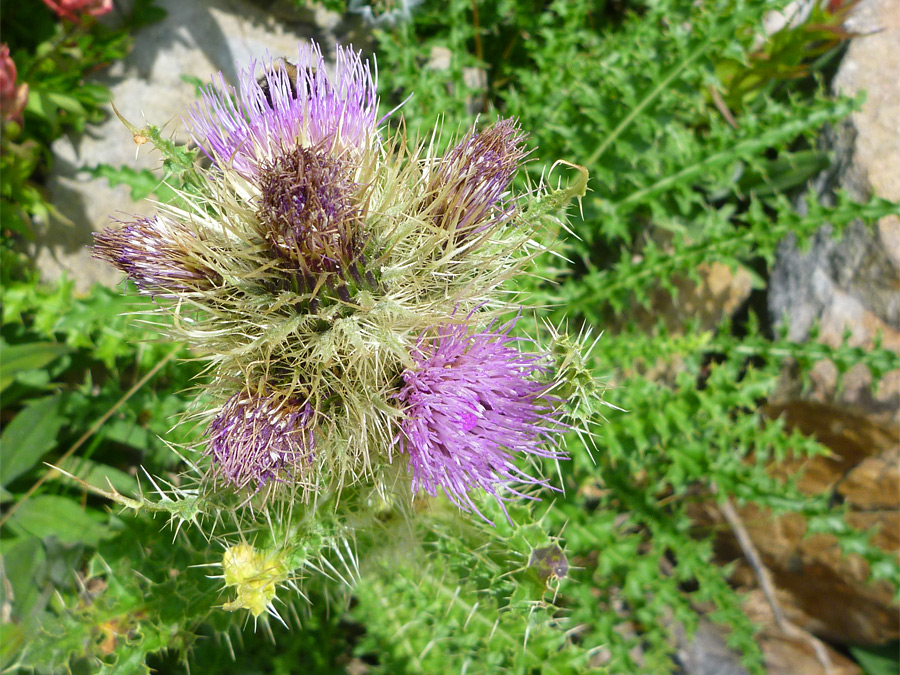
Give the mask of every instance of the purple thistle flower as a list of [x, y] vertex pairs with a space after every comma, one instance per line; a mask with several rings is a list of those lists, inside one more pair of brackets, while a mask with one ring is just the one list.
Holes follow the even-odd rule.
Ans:
[[247, 178], [253, 177], [262, 161], [290, 151], [299, 146], [328, 147], [333, 155], [342, 155], [346, 149], [364, 149], [375, 135], [377, 109], [376, 82], [367, 64], [351, 49], [337, 46], [334, 79], [326, 74], [325, 63], [318, 44], [300, 45], [298, 67], [270, 60], [265, 63], [265, 74], [257, 81], [255, 63], [241, 73], [240, 92], [225, 83], [222, 75], [204, 90], [203, 100], [190, 109], [188, 125], [195, 141], [212, 160], [230, 166]]
[[215, 473], [239, 489], [253, 482], [259, 489], [270, 480], [281, 480], [283, 475], [295, 481], [304, 465], [312, 461], [314, 438], [311, 424], [312, 410], [309, 404], [297, 405], [287, 402], [278, 403], [272, 397], [260, 398], [241, 392], [230, 398], [207, 428], [208, 443], [204, 454], [213, 456]]
[[143, 218], [116, 229], [109, 228], [94, 234], [93, 257], [107, 261], [127, 275], [144, 292], [161, 297], [174, 297], [179, 293], [207, 290], [213, 287], [220, 279], [219, 275], [190, 253], [190, 242], [197, 237], [180, 223], [157, 216], [153, 218]]
[[298, 147], [260, 165], [258, 178], [260, 197], [257, 218], [264, 228], [267, 240], [283, 255], [296, 262], [302, 273], [308, 277], [339, 275], [354, 271], [353, 264], [361, 257], [363, 243], [362, 230], [362, 211], [355, 198], [360, 188], [352, 179], [351, 167], [345, 159], [313, 147]]
[[553, 443], [553, 435], [563, 430], [555, 405], [558, 401], [547, 396], [549, 386], [529, 378], [545, 370], [539, 357], [520, 353], [509, 334], [514, 322], [510, 322], [501, 331], [470, 334], [464, 324], [451, 324], [438, 328], [436, 337], [420, 337], [414, 357], [417, 365], [402, 375], [405, 384], [397, 396], [405, 406], [405, 414], [394, 442], [408, 455], [414, 492], [423, 489], [433, 497], [440, 486], [452, 502], [464, 510], [480, 513], [468, 493], [480, 487], [496, 498], [502, 507], [505, 500], [500, 491], [525, 496], [508, 486], [513, 481], [545, 486], [545, 481], [530, 476], [514, 464], [514, 456], [522, 454], [561, 459], [567, 458]]
[[503, 119], [478, 133], [470, 132], [442, 159], [429, 186], [429, 193], [432, 197], [435, 223], [446, 228], [455, 228], [459, 233], [470, 234], [479, 233], [491, 226], [505, 221], [513, 214], [513, 205], [498, 204], [509, 187], [513, 176], [526, 153], [522, 146], [525, 137], [513, 119]]

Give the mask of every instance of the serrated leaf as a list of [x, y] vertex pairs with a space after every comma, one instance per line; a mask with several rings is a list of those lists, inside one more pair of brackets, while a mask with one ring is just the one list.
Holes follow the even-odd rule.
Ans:
[[167, 201], [174, 197], [174, 192], [167, 186], [152, 172], [146, 169], [136, 170], [128, 166], [114, 167], [107, 164], [100, 164], [87, 170], [94, 178], [106, 178], [111, 188], [120, 185], [125, 185], [130, 188], [130, 196], [133, 201], [141, 201], [156, 192], [161, 201]]

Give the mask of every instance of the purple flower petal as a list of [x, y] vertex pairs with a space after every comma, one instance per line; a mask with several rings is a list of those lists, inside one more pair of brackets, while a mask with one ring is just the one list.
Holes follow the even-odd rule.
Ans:
[[334, 77], [329, 77], [318, 44], [300, 45], [296, 71], [270, 59], [266, 62], [264, 75], [257, 81], [255, 63], [241, 73], [240, 92], [226, 84], [222, 75], [205, 89], [202, 100], [188, 111], [187, 124], [195, 141], [211, 159], [221, 164], [229, 165], [245, 177], [252, 178], [263, 160], [289, 151], [298, 146], [329, 147], [336, 156], [349, 149], [363, 149], [373, 140], [377, 121], [376, 81], [369, 68], [352, 49], [337, 46]]
[[239, 489], [255, 482], [257, 489], [271, 480], [282, 480], [285, 476], [296, 481], [304, 466], [312, 461], [314, 438], [311, 425], [312, 410], [308, 404], [296, 405], [289, 402], [278, 403], [270, 397], [261, 399], [241, 392], [229, 399], [207, 428], [208, 443], [205, 454], [213, 456], [214, 472]]
[[532, 380], [531, 376], [544, 370], [538, 357], [522, 354], [515, 346], [516, 339], [509, 336], [510, 324], [499, 332], [470, 334], [465, 324], [451, 324], [438, 328], [436, 337], [421, 337], [415, 355], [416, 367], [403, 373], [404, 386], [396, 397], [407, 406], [395, 442], [408, 455], [414, 490], [424, 490], [434, 497], [439, 487], [461, 509], [480, 513], [468, 494], [479, 487], [494, 496], [502, 506], [507, 493], [522, 496], [508, 485], [512, 481], [544, 486], [546, 482], [528, 475], [515, 465], [516, 456], [522, 454], [553, 458], [566, 458], [553, 443], [553, 435], [563, 430], [554, 405], [559, 402], [547, 396], [548, 385]]

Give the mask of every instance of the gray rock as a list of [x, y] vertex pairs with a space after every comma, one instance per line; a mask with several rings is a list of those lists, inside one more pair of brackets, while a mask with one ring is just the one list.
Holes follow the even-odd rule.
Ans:
[[[778, 260], [772, 274], [768, 298], [769, 311], [774, 322], [788, 321], [788, 337], [795, 341], [807, 340], [816, 321], [823, 328], [822, 320], [829, 308], [846, 318], [849, 323], [858, 324], [864, 311], [870, 313], [894, 333], [900, 331], [900, 292], [898, 268], [890, 258], [887, 245], [878, 235], [862, 224], [850, 225], [840, 240], [833, 239], [831, 226], [825, 225], [813, 238], [807, 252], [798, 250], [793, 235], [779, 245]], [[837, 334], [826, 333], [825, 338], [836, 337], [840, 341], [842, 330], [839, 326]]]
[[[819, 328], [819, 341], [838, 346], [849, 329], [851, 345], [872, 346], [879, 335], [884, 347], [900, 350], [900, 217], [892, 215], [882, 219], [874, 229], [855, 223], [838, 242], [831, 238], [831, 227], [824, 223], [806, 252], [799, 250], [790, 236], [780, 246], [770, 282], [768, 309], [774, 323], [787, 321], [791, 340], [807, 340], [815, 323]], [[868, 95], [865, 104], [844, 123], [829, 131], [823, 140], [836, 156], [834, 165], [815, 180], [813, 186], [826, 202], [831, 199], [835, 188], [845, 189], [858, 201], [873, 195], [900, 202], [900, 64], [896, 46], [900, 38], [900, 4], [895, 0], [861, 0], [848, 23], [848, 29], [863, 34], [852, 40], [833, 83], [836, 92], [852, 96], [863, 90]], [[900, 373], [890, 373], [882, 380], [880, 390], [873, 396], [868, 388], [871, 379], [864, 367], [851, 369], [839, 390], [833, 366], [818, 363], [812, 374], [813, 387], [807, 398], [838, 404], [870, 419], [896, 427], [900, 420]]]
[[727, 645], [723, 630], [702, 617], [695, 633], [688, 639], [682, 626], [677, 624], [674, 631], [677, 644], [676, 660], [679, 668], [676, 672], [682, 675], [748, 675], [748, 671], [742, 666], [739, 655]]
[[[211, 74], [221, 71], [228, 82], [237, 83], [237, 65], [269, 56], [296, 56], [298, 41], [316, 38], [327, 57], [333, 47], [340, 17], [322, 10], [307, 10], [305, 17], [290, 22], [244, 0], [158, 0], [158, 4], [167, 11], [167, 18], [136, 33], [133, 52], [94, 79], [110, 87], [114, 104], [126, 119], [139, 126], [148, 122], [164, 128], [176, 139], [188, 140], [180, 121], [186, 107], [195, 101], [195, 87], [182, 79], [183, 74], [208, 82]], [[133, 203], [125, 186], [110, 188], [106, 180], [90, 178], [83, 168], [104, 164], [142, 169], [156, 169], [160, 158], [145, 145], [137, 149], [130, 133], [111, 112], [104, 123], [90, 127], [84, 134], [62, 137], [52, 144], [54, 160], [47, 187], [52, 201], [63, 217], [36, 224], [36, 239], [31, 252], [44, 278], [53, 281], [64, 275], [73, 280], [78, 291], [86, 291], [93, 283], [116, 284], [122, 276], [106, 264], [91, 258], [92, 233], [109, 225], [110, 217], [124, 219], [154, 211], [154, 205], [148, 201]]]

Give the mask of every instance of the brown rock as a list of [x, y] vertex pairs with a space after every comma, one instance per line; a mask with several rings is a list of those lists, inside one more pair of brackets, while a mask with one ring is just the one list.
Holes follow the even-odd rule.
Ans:
[[882, 509], [891, 511], [896, 515], [900, 506], [900, 473], [897, 469], [900, 464], [900, 447], [894, 447], [877, 456], [869, 457], [854, 467], [840, 482], [837, 487], [838, 493], [855, 508], [866, 510]]
[[[807, 522], [801, 514], [791, 513], [773, 518], [769, 511], [753, 504], [747, 504], [737, 511], [781, 595], [782, 605], [789, 619], [803, 629], [832, 642], [848, 644], [882, 644], [900, 637], [900, 616], [893, 600], [892, 587], [888, 582], [868, 583], [869, 569], [865, 561], [857, 555], [845, 555], [834, 536], [825, 534], [807, 535]], [[752, 588], [757, 580], [744, 561], [743, 553], [715, 506], [708, 504], [694, 514], [696, 519], [722, 531], [716, 542], [716, 556], [722, 562], [738, 562], [731, 581]], [[885, 533], [890, 529], [872, 513], [860, 512], [847, 519], [853, 524], [866, 526], [878, 523]], [[886, 534], [875, 538], [875, 543], [896, 544], [896, 540]]]
[[733, 269], [720, 262], [702, 263], [698, 266], [696, 279], [676, 275], [671, 280], [676, 290], [675, 295], [664, 289], [657, 289], [651, 296], [650, 309], [638, 308], [628, 313], [628, 321], [651, 331], [660, 320], [670, 332], [676, 334], [683, 330], [685, 317], [691, 317], [699, 323], [700, 330], [711, 330], [720, 324], [723, 318], [732, 315], [749, 296], [752, 289], [752, 276], [745, 268]]
[[[814, 636], [802, 631], [786, 633], [776, 626], [772, 610], [762, 591], [756, 590], [746, 594], [743, 607], [749, 618], [763, 627], [756, 637], [763, 651], [767, 675], [860, 675], [862, 671], [856, 664], [827, 645], [821, 644], [830, 663], [830, 670], [826, 670], [815, 650], [812, 640]], [[792, 622], [798, 617], [788, 614], [787, 619]]]
[[[870, 584], [868, 566], [860, 556], [843, 554], [834, 536], [819, 534], [808, 536], [806, 518], [796, 513], [776, 517], [755, 505], [749, 504], [737, 509], [742, 521], [782, 594], [784, 607], [799, 626], [822, 637], [841, 643], [880, 644], [900, 637], [900, 618], [889, 583]], [[772, 475], [785, 479], [799, 474], [798, 487], [808, 494], [827, 494], [849, 506], [848, 525], [863, 530], [876, 530], [871, 542], [889, 552], [900, 552], [900, 429], [894, 430], [827, 404], [796, 400], [788, 404], [768, 407], [768, 414], [781, 417], [789, 427], [815, 437], [832, 451], [829, 455], [798, 459], [789, 458], [770, 467]], [[743, 560], [743, 554], [714, 505], [706, 505], [697, 520], [720, 528], [716, 551], [721, 561]], [[755, 578], [748, 568], [739, 566], [732, 580], [739, 585], [755, 587]]]
[[[877, 530], [871, 540], [873, 544], [885, 550], [896, 551], [900, 548], [900, 514], [895, 510], [878, 510], [870, 512], [862, 511], [850, 512], [847, 517], [848, 524], [857, 529], [865, 531], [870, 530]], [[895, 615], [895, 624], [898, 619]]]
[[[738, 509], [739, 515], [781, 593], [785, 611], [799, 626], [822, 637], [839, 643], [880, 644], [900, 637], [900, 618], [889, 583], [870, 584], [868, 566], [860, 556], [843, 554], [834, 536], [819, 534], [808, 536], [806, 519], [796, 512], [777, 517], [750, 503]], [[848, 524], [861, 530], [876, 530], [871, 542], [889, 552], [900, 552], [900, 429], [892, 429], [842, 409], [811, 401], [797, 401], [767, 408], [772, 417], [780, 416], [790, 428], [815, 437], [832, 451], [829, 455], [798, 459], [789, 458], [770, 467], [772, 475], [785, 479], [799, 474], [798, 487], [808, 494], [827, 494], [849, 506]], [[743, 560], [743, 554], [714, 505], [705, 505], [697, 520], [717, 527], [721, 533], [717, 541], [717, 555], [721, 561]], [[732, 581], [747, 588], [757, 585], [753, 573], [742, 563], [736, 570]]]
[[[789, 458], [771, 467], [772, 474], [784, 479], [802, 473], [797, 486], [809, 494], [828, 492], [853, 475], [856, 482], [851, 481], [843, 489], [855, 493], [877, 491], [887, 503], [896, 503], [900, 498], [900, 479], [897, 475], [900, 429], [877, 423], [868, 418], [836, 406], [812, 401], [793, 400], [788, 403], [773, 404], [766, 407], [767, 414], [773, 418], [781, 418], [790, 430], [799, 430], [803, 435], [813, 437], [832, 451], [829, 456], [798, 459]], [[864, 509], [873, 507], [872, 501], [854, 501], [855, 497], [849, 501]], [[874, 470], [877, 465], [891, 475], [876, 475]], [[877, 480], [877, 489], [874, 483], [861, 483], [867, 477]], [[892, 498], [884, 491], [890, 491], [893, 485], [896, 495]], [[864, 467], [856, 468], [869, 460], [877, 463]], [[846, 498], [848, 494], [838, 491]]]
[[[766, 412], [829, 447], [830, 456], [790, 460], [772, 467], [772, 473], [786, 478], [801, 473], [798, 485], [806, 494], [824, 494], [848, 507], [847, 523], [856, 528], [877, 530], [871, 541], [888, 552], [898, 552], [900, 538], [900, 370], [885, 374], [873, 391], [871, 374], [863, 364], [854, 365], [841, 379], [834, 364], [823, 360], [812, 367], [806, 385], [786, 366], [779, 391]], [[772, 321], [787, 320], [788, 338], [800, 342], [811, 338], [813, 326], [818, 326], [817, 341], [834, 346], [842, 345], [846, 332], [851, 346], [900, 350], [900, 219], [893, 216], [883, 219], [875, 229], [859, 224], [849, 227], [840, 241], [833, 240], [827, 223], [802, 253], [790, 239], [782, 243], [771, 277], [768, 301]], [[900, 618], [889, 584], [868, 584], [868, 568], [862, 558], [842, 554], [834, 537], [823, 535], [806, 536], [806, 520], [796, 514], [776, 518], [754, 507], [744, 507], [739, 513], [784, 596], [785, 608], [797, 613], [797, 623], [814, 633], [840, 642], [881, 643], [900, 637]], [[900, 4], [893, 0], [860, 0], [846, 28], [863, 36], [853, 39], [833, 83], [836, 91], [850, 96], [866, 91], [867, 101], [847, 122], [832, 129], [825, 138], [835, 155], [834, 166], [813, 182], [824, 202], [832, 198], [835, 187], [847, 190], [858, 201], [873, 195], [900, 201], [900, 64], [895, 47], [900, 39]], [[732, 538], [721, 537], [722, 555], [742, 556]]]

